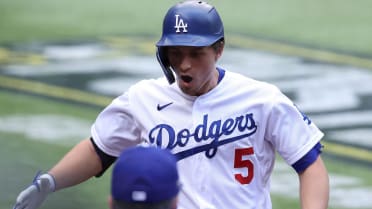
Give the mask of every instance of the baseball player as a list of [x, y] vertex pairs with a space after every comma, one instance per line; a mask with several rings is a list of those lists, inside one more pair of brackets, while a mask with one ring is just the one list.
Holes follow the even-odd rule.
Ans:
[[36, 177], [33, 185], [19, 194], [14, 209], [26, 208], [31, 209], [37, 208], [50, 192], [75, 185], [94, 176], [101, 176], [123, 150], [141, 143], [154, 145], [171, 151], [177, 158], [181, 181], [183, 186], [179, 196], [179, 209], [241, 209], [256, 208], [265, 209], [272, 208], [270, 196], [270, 178], [277, 153], [298, 173], [300, 185], [300, 199], [302, 208], [327, 208], [329, 195], [329, 181], [327, 171], [320, 156], [322, 133], [310, 119], [304, 114], [276, 87], [270, 84], [252, 79], [217, 66], [217, 62], [222, 55], [225, 43], [224, 28], [220, 16], [214, 7], [203, 1], [185, 1], [175, 5], [169, 9], [164, 18], [162, 35], [157, 44], [157, 57], [165, 76], [157, 79], [143, 80], [132, 86], [123, 94], [112, 101], [98, 116], [91, 129], [91, 137], [78, 144], [58, 163], [49, 172]]
[[135, 146], [135, 147], [124, 150], [117, 160], [113, 169], [111, 181], [111, 195], [109, 201], [110, 209], [177, 209], [177, 198], [181, 185], [179, 181], [179, 175], [177, 169], [177, 159], [167, 149], [163, 149], [152, 147]]

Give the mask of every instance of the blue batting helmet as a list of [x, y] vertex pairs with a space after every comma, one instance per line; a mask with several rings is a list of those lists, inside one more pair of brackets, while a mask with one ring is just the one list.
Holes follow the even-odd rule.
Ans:
[[157, 58], [170, 84], [174, 82], [175, 80], [174, 76], [166, 56], [163, 48], [167, 46], [194, 46], [198, 47], [203, 46], [209, 46], [213, 44], [224, 37], [224, 29], [222, 21], [216, 9], [211, 5], [205, 2], [192, 0], [179, 3], [170, 8], [164, 18], [162, 35], [160, 40], [156, 43], [157, 49]]

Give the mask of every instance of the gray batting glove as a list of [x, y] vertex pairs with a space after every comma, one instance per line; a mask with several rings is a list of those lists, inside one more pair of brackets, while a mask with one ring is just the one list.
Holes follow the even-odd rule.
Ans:
[[37, 209], [43, 202], [46, 199], [47, 195], [55, 190], [55, 181], [53, 177], [49, 174], [45, 174], [39, 175], [39, 172], [35, 177], [33, 181], [32, 185], [31, 185], [20, 193], [17, 198], [16, 203], [13, 208], [14, 209]]

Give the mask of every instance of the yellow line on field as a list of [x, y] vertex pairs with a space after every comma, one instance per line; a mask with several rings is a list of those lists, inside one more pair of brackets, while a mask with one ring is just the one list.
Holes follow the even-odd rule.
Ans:
[[20, 90], [26, 92], [34, 93], [46, 96], [63, 99], [95, 105], [103, 107], [107, 105], [111, 102], [112, 98], [104, 96], [99, 96], [99, 95], [86, 92], [70, 88], [56, 86], [34, 81], [32, 81], [0, 75], [0, 86], [12, 89]]
[[[247, 37], [237, 36], [230, 36], [227, 40], [229, 44], [243, 48], [250, 48], [268, 51], [276, 53], [307, 58], [314, 60], [338, 64], [348, 65], [372, 69], [372, 59], [362, 58], [350, 55], [339, 54], [332, 52], [306, 48], [287, 44], [262, 40]], [[46, 84], [41, 82], [25, 80], [8, 76], [0, 75], [0, 87], [4, 87], [47, 96], [95, 105], [104, 107], [110, 103], [113, 98], [102, 96], [96, 94], [69, 88]], [[372, 152], [367, 150], [340, 144], [322, 141], [325, 146], [324, 152], [338, 155], [345, 156], [370, 162], [372, 162]], [[133, 45], [133, 41], [129, 38], [115, 37], [108, 37], [102, 40], [112, 47], [123, 48]], [[144, 52], [153, 53], [152, 43], [145, 43], [140, 46]], [[7, 51], [0, 48], [0, 61], [3, 60], [9, 59], [9, 54]]]
[[16, 63], [24, 63], [34, 65], [40, 65], [45, 63], [46, 61], [45, 57], [42, 55], [36, 53], [20, 52], [15, 52], [3, 47], [0, 47], [0, 66], [1, 64]]
[[[74, 89], [56, 86], [34, 81], [30, 81], [6, 76], [0, 75], [0, 86], [12, 89], [20, 90], [26, 92], [34, 93], [46, 96], [63, 99], [95, 105], [104, 107], [109, 104], [112, 100], [112, 98], [98, 95]], [[345, 156], [366, 161], [372, 162], [372, 152], [362, 149], [354, 147], [322, 141], [322, 143], [325, 147], [323, 152]]]
[[281, 54], [296, 56], [326, 62], [337, 64], [349, 65], [366, 68], [372, 69], [372, 59], [358, 57], [344, 54], [340, 54], [333, 52], [315, 49], [312, 49], [298, 46], [275, 42], [270, 41], [260, 40], [252, 38], [240, 36], [231, 36], [227, 41], [234, 46], [246, 48], [250, 48], [268, 51]]
[[[313, 60], [327, 62], [337, 64], [348, 65], [372, 69], [372, 59], [356, 57], [356, 56], [335, 53], [333, 52], [314, 49], [307, 48], [275, 42], [239, 36], [232, 36], [227, 40], [231, 45], [243, 48], [250, 48], [254, 49], [263, 50], [276, 53], [312, 59]], [[368, 150], [350, 146], [322, 141], [322, 144], [326, 146], [324, 152], [338, 155], [350, 157], [352, 158], [370, 162], [372, 163], [372, 152]]]
[[354, 147], [340, 144], [333, 143], [322, 141], [322, 143], [324, 146], [324, 152], [327, 153], [340, 155], [350, 157], [352, 158], [370, 162], [372, 162], [372, 152], [367, 150]]
[[[258, 50], [262, 50], [276, 53], [281, 54], [306, 58], [318, 61], [326, 62], [336, 64], [349, 65], [359, 67], [372, 69], [372, 58], [364, 58], [346, 54], [342, 54], [334, 52], [318, 49], [314, 49], [298, 46], [300, 45], [293, 45], [277, 42], [265, 40], [245, 36], [233, 35], [229, 35], [227, 38], [227, 43], [232, 46], [236, 46], [242, 48], [250, 48]], [[139, 48], [143, 52], [150, 54], [154, 54], [155, 48], [156, 39], [152, 40], [145, 39], [141, 38], [115, 37], [106, 37], [102, 40], [110, 46], [116, 48], [120, 47], [123, 48], [130, 47], [134, 47]]]

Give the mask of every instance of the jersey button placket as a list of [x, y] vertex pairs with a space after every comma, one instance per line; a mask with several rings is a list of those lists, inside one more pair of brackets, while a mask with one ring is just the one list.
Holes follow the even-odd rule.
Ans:
[[[206, 182], [208, 179], [209, 165], [207, 164], [208, 160], [206, 157], [204, 150], [203, 152], [199, 153], [195, 156], [197, 161], [197, 165], [195, 170], [197, 174], [195, 180], [198, 190], [204, 193], [207, 191]], [[203, 119], [204, 115], [209, 113], [205, 110], [205, 105], [203, 105], [203, 101], [200, 97], [195, 100], [193, 107], [193, 112], [192, 110], [193, 118], [194, 130], [195, 130], [197, 126], [203, 123]], [[195, 142], [195, 146], [200, 146], [205, 144], [205, 142], [203, 142], [199, 144]], [[208, 140], [207, 143], [211, 143]]]

